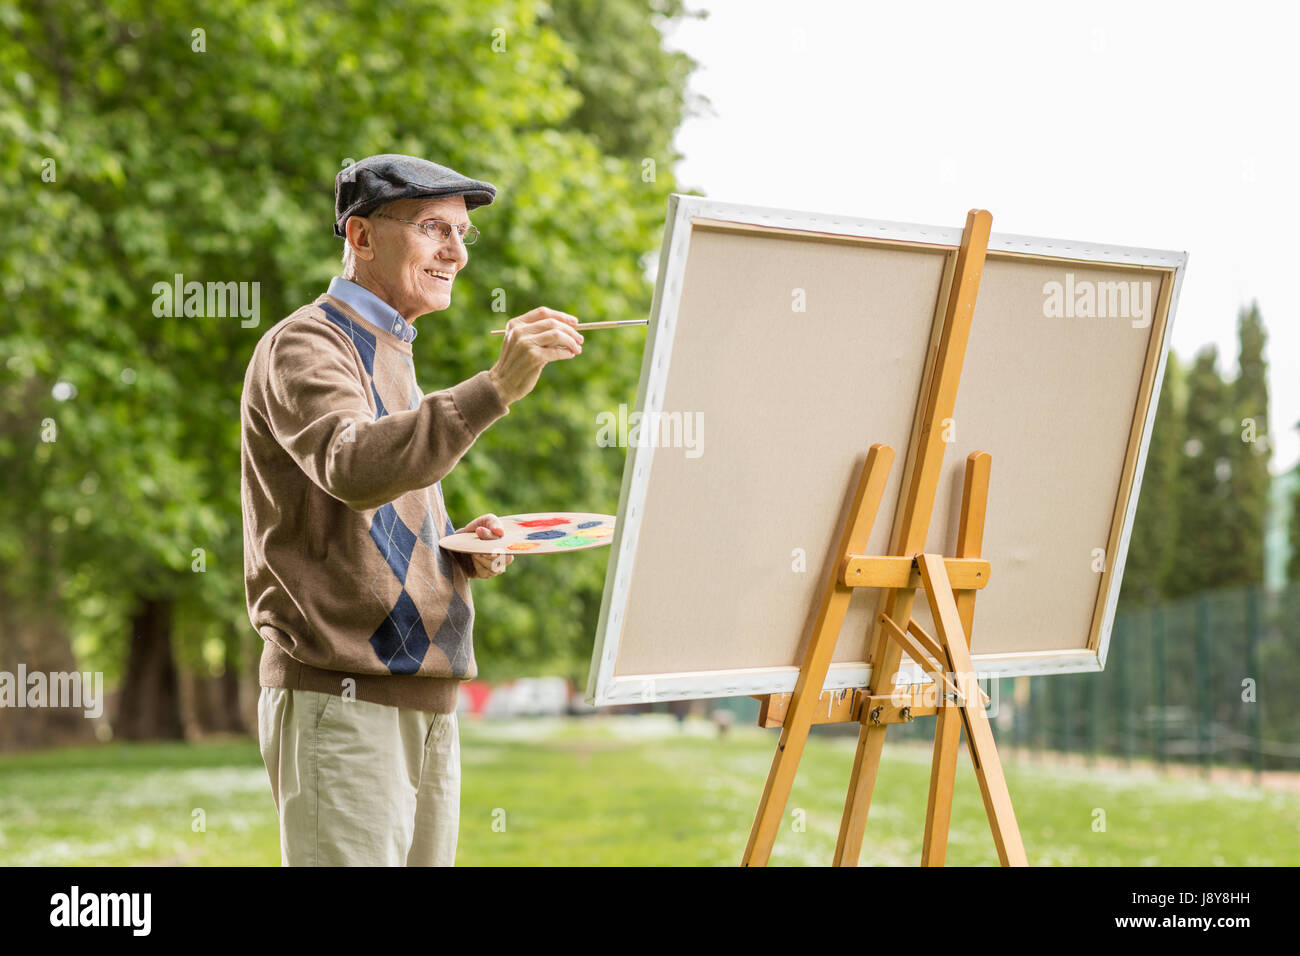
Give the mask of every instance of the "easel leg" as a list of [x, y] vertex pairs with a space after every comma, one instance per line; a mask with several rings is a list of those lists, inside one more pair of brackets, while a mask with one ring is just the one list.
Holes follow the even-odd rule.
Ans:
[[942, 557], [926, 554], [917, 559], [939, 636], [953, 666], [954, 674], [965, 698], [960, 710], [968, 743], [1000, 861], [1005, 865], [1026, 866], [1027, 859], [995, 744], [980, 697], [974, 669], [955, 599]]
[[813, 709], [817, 706], [853, 590], [839, 583], [840, 564], [846, 554], [863, 552], [875, 520], [893, 458], [893, 450], [884, 444], [871, 445], [857, 485], [852, 506], [841, 535], [838, 551], [825, 583], [817, 618], [808, 643], [774, 758], [742, 860], [742, 866], [766, 865], [787, 803], [797, 767], [812, 723]]
[[[854, 866], [858, 865], [867, 817], [884, 741], [887, 725], [872, 725], [865, 713], [860, 730], [857, 752], [849, 783], [834, 860], [834, 866]], [[915, 598], [915, 589], [901, 588], [891, 591], [885, 602], [885, 613], [894, 620], [908, 620]], [[884, 673], [878, 684], [873, 673], [871, 688], [873, 693], [879, 692], [875, 688], [889, 686], [884, 682], [891, 681], [900, 661], [900, 656], [892, 642], [886, 642], [872, 669], [879, 669]]]
[[[1000, 860], [1003, 866], [1028, 866], [1027, 858], [991, 729], [976, 692], [975, 698], [967, 697], [967, 705], [963, 708], [970, 751]], [[977, 692], [977, 687], [972, 679], [970, 688]]]
[[961, 717], [955, 706], [941, 706], [946, 702], [941, 700], [936, 719], [935, 738], [921, 864], [925, 866], [944, 866], [949, 829], [958, 750], [960, 745]]
[[[922, 866], [943, 866], [945, 861], [962, 719], [956, 708], [941, 706], [938, 711], [922, 860]], [[965, 558], [978, 557], [981, 553], [992, 457], [987, 452], [972, 452], [966, 459], [956, 556]], [[975, 590], [957, 592], [955, 600], [963, 634], [968, 642], [972, 632]], [[950, 659], [946, 664], [952, 673], [959, 672]]]
[[872, 726], [864, 724], [859, 731], [859, 739], [833, 862], [834, 866], [856, 866], [860, 855], [861, 845], [871, 799], [884, 745], [886, 725]]

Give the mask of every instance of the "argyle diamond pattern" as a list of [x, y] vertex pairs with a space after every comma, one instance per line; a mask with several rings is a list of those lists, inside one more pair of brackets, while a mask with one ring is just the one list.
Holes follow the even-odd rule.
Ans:
[[[417, 674], [432, 643], [445, 655], [455, 676], [467, 675], [470, 662], [469, 638], [474, 612], [455, 589], [453, 557], [438, 545], [438, 537], [455, 532], [449, 516], [441, 533], [435, 513], [426, 491], [424, 516], [418, 531], [413, 531], [399, 514], [394, 502], [377, 508], [368, 533], [387, 564], [391, 577], [382, 574], [368, 584], [371, 595], [387, 609], [386, 617], [369, 640], [375, 653], [393, 675]], [[389, 375], [384, 387], [398, 388], [392, 369], [376, 370], [375, 363], [377, 342], [374, 334], [330, 305], [323, 305], [327, 318], [348, 335], [356, 347], [369, 376], [377, 410], [375, 421], [389, 415], [376, 386], [377, 370]], [[430, 636], [410, 592], [449, 595], [441, 626]], [[440, 586], [413, 571], [417, 547], [424, 547], [434, 554], [438, 574], [453, 586]], [[420, 394], [414, 383], [414, 368], [407, 357], [409, 408], [419, 407]], [[447, 514], [440, 481], [435, 485], [439, 511]]]

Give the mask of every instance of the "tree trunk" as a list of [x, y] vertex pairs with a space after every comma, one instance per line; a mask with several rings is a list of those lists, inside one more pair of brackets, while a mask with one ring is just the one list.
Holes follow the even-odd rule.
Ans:
[[227, 638], [227, 647], [224, 671], [218, 679], [220, 712], [223, 719], [223, 729], [230, 733], [247, 733], [248, 729], [245, 723], [241, 710], [239, 670], [238, 636], [232, 635]]
[[260, 655], [265, 641], [259, 637], [254, 637], [251, 641], [245, 640], [242, 667], [237, 677], [239, 696], [239, 708], [243, 726], [255, 736], [259, 733], [258, 705], [261, 692], [259, 675]]
[[[21, 664], [29, 675], [38, 671], [47, 674], [78, 671], [78, 667], [67, 631], [53, 595], [45, 595], [30, 602], [20, 602], [0, 598], [0, 670], [8, 673], [16, 683]], [[39, 748], [76, 743], [93, 743], [95, 739], [95, 719], [85, 717], [86, 707], [61, 708], [47, 706], [36, 708], [6, 708], [0, 712], [0, 751]], [[19, 687], [17, 693], [26, 693], [26, 687]]]
[[186, 715], [195, 735], [222, 734], [245, 734], [249, 733], [241, 707], [239, 661], [238, 648], [230, 646], [240, 637], [232, 634], [228, 640], [223, 672], [218, 676], [183, 674], [182, 685], [190, 700]]
[[132, 619], [132, 637], [120, 699], [119, 713], [114, 728], [115, 737], [128, 740], [184, 740], [178, 678], [171, 647], [172, 601], [167, 599], [140, 598]]

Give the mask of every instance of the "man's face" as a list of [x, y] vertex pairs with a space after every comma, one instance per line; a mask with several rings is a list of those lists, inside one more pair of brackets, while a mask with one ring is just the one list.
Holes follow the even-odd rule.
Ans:
[[[461, 226], [470, 224], [463, 196], [402, 200], [382, 207], [366, 217], [367, 225], [357, 249], [357, 280], [391, 305], [408, 321], [428, 313], [445, 309], [450, 305], [454, 278], [468, 262], [468, 253], [456, 230], [445, 240], [431, 239], [423, 229], [387, 216], [419, 222], [435, 218]], [[367, 241], [372, 254], [368, 257], [361, 254]]]

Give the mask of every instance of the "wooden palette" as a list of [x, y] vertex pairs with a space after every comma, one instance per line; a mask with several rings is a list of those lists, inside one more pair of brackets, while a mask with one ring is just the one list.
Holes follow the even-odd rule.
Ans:
[[549, 554], [593, 548], [611, 544], [614, 534], [615, 516], [595, 513], [543, 512], [502, 516], [500, 520], [506, 531], [503, 537], [483, 539], [474, 532], [458, 533], [442, 537], [438, 542], [446, 550], [468, 553], [523, 555]]

